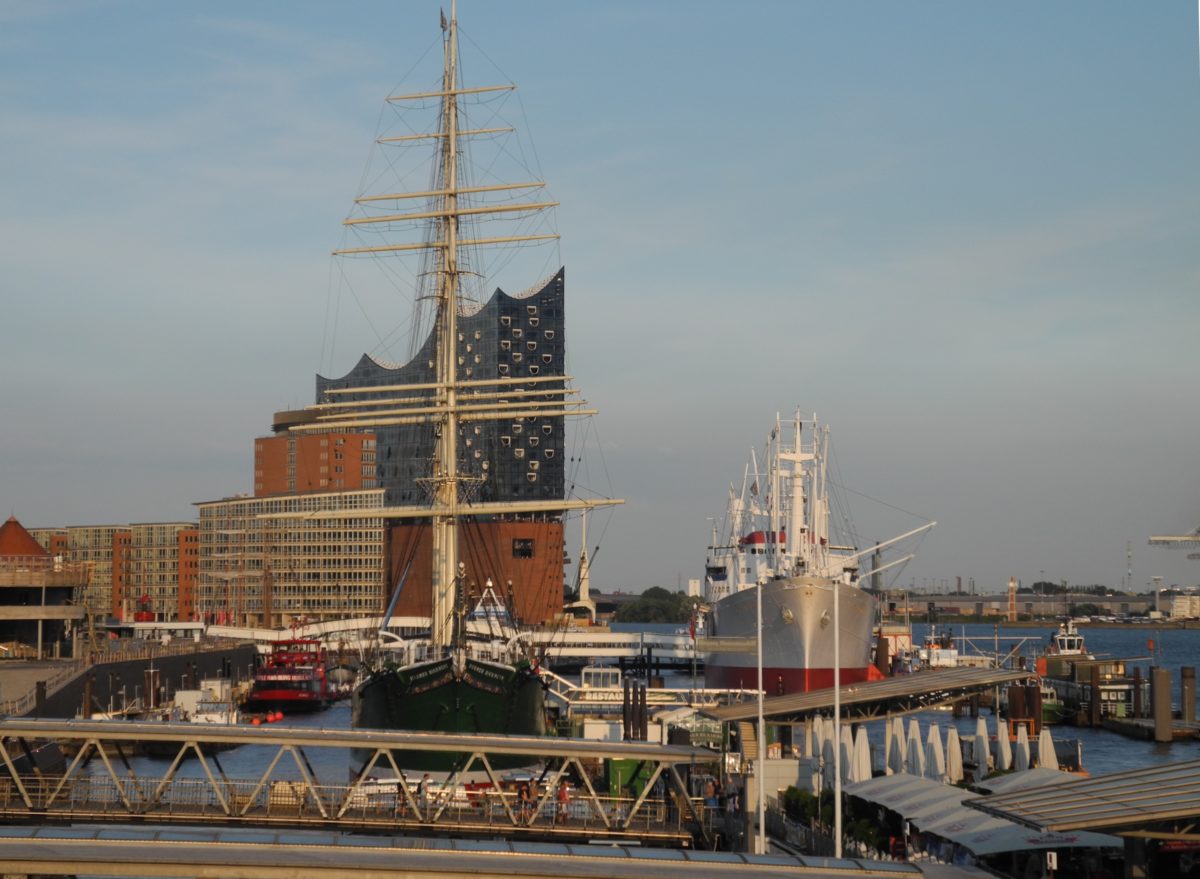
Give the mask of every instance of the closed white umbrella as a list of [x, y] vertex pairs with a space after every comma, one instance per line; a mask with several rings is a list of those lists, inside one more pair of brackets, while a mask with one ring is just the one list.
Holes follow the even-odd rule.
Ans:
[[996, 761], [996, 769], [1000, 771], [1008, 771], [1012, 765], [1012, 752], [1008, 734], [1007, 724], [997, 716], [996, 721], [997, 748]]
[[953, 784], [963, 780], [964, 776], [961, 741], [956, 727], [952, 726], [948, 729], [946, 744], [946, 779], [948, 783]]
[[1030, 768], [1030, 744], [1028, 736], [1027, 727], [1023, 724], [1019, 724], [1017, 732], [1017, 738], [1014, 750], [1014, 756], [1013, 767], [1015, 771], [1023, 771]]
[[898, 774], [905, 772], [905, 740], [903, 718], [896, 716], [891, 723], [892, 732], [889, 741], [887, 756], [887, 765], [889, 773]]
[[826, 789], [833, 789], [835, 782], [835, 759], [834, 744], [832, 734], [823, 738], [822, 749], [822, 767], [821, 772], [823, 784]]
[[822, 786], [821, 773], [821, 757], [818, 755], [803, 758], [808, 767], [809, 787], [810, 792], [815, 795], [818, 794]]
[[813, 794], [818, 794], [824, 783], [823, 776], [825, 732], [825, 723], [822, 717], [818, 716], [813, 719], [811, 731], [810, 750], [810, 767], [812, 775], [811, 781]]
[[820, 757], [822, 752], [824, 719], [818, 715], [813, 718], [810, 725], [810, 733], [808, 747], [808, 755], [811, 757]]
[[855, 782], [868, 780], [873, 777], [873, 771], [869, 741], [865, 726], [859, 725], [854, 738], [852, 780]]
[[1059, 765], [1049, 727], [1043, 727], [1040, 732], [1038, 739], [1038, 766], [1042, 768], [1058, 769]]
[[984, 779], [988, 773], [990, 752], [988, 736], [985, 719], [980, 715], [977, 720], [973, 746], [974, 756], [977, 766], [975, 780], [980, 781]]
[[910, 718], [909, 723], [906, 739], [906, 741], [916, 738], [919, 744], [922, 740], [919, 724], [916, 718]]
[[919, 736], [910, 734], [906, 742], [905, 772], [911, 775], [920, 776], [925, 776], [925, 760], [923, 748]]
[[851, 773], [853, 766], [853, 758], [854, 742], [850, 724], [844, 722], [841, 726], [840, 753], [840, 767], [843, 786], [849, 784], [851, 780]]
[[931, 723], [925, 749], [925, 774], [927, 778], [936, 781], [944, 781], [946, 769], [944, 751], [939, 728], [936, 724]]
[[891, 718], [885, 718], [883, 728], [884, 741], [882, 754], [883, 772], [886, 776], [893, 774], [893, 770], [889, 764], [889, 760], [892, 749], [892, 745], [894, 737], [894, 724]]

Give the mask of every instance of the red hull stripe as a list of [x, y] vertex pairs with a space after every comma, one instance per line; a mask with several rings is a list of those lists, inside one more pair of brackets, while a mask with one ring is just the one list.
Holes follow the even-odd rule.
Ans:
[[[833, 687], [834, 671], [832, 667], [803, 669], [784, 667], [763, 667], [763, 685], [767, 696], [781, 695]], [[757, 689], [757, 669], [753, 667], [727, 667], [709, 666], [705, 672], [705, 682], [708, 687], [726, 689]], [[860, 668], [840, 668], [841, 685], [845, 685], [880, 679], [884, 676], [873, 665]]]
[[296, 702], [317, 701], [329, 697], [314, 693], [299, 693], [289, 690], [273, 690], [264, 689], [252, 691], [248, 701], [264, 701], [268, 700], [279, 701], [292, 701]]

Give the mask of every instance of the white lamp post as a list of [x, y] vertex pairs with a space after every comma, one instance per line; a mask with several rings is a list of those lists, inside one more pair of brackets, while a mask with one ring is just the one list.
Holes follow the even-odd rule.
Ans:
[[835, 780], [834, 791], [835, 799], [834, 808], [835, 826], [834, 830], [835, 840], [835, 857], [841, 858], [843, 853], [842, 846], [842, 790], [841, 769], [840, 664], [840, 621], [839, 608], [840, 582], [834, 580], [833, 588], [834, 662], [833, 666], [834, 676], [834, 742]]
[[757, 687], [758, 691], [757, 706], [757, 722], [758, 748], [755, 775], [757, 832], [755, 846], [755, 854], [766, 854], [765, 825], [764, 777], [764, 757], [766, 747], [764, 721], [764, 700], [762, 618], [762, 584], [761, 577], [756, 587], [757, 674]]

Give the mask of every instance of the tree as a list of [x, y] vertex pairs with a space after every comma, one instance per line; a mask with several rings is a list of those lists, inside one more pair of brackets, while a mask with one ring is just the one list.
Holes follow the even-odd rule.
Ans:
[[618, 608], [615, 616], [616, 622], [684, 623], [689, 619], [692, 613], [692, 599], [683, 592], [672, 593], [660, 587], [650, 587], [639, 598]]

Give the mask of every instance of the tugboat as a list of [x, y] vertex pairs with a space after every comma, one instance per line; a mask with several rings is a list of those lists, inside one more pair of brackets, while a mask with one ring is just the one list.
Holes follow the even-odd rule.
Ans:
[[329, 658], [326, 649], [318, 639], [291, 638], [272, 642], [270, 652], [265, 655], [260, 666], [256, 669], [250, 693], [242, 709], [250, 712], [267, 711], [282, 711], [286, 713], [321, 711], [341, 695], [329, 678]]
[[[1098, 698], [1098, 717], [1131, 717], [1135, 713], [1137, 681], [1127, 676], [1126, 659], [1104, 656], [1098, 657], [1089, 651], [1073, 620], [1060, 622], [1059, 628], [1051, 635], [1044, 654], [1036, 659], [1036, 668], [1041, 679], [1043, 723], [1065, 722], [1086, 725], [1093, 723], [1091, 702]], [[1149, 704], [1148, 680], [1140, 683], [1143, 704]], [[1093, 671], [1099, 681], [1093, 685]]]

